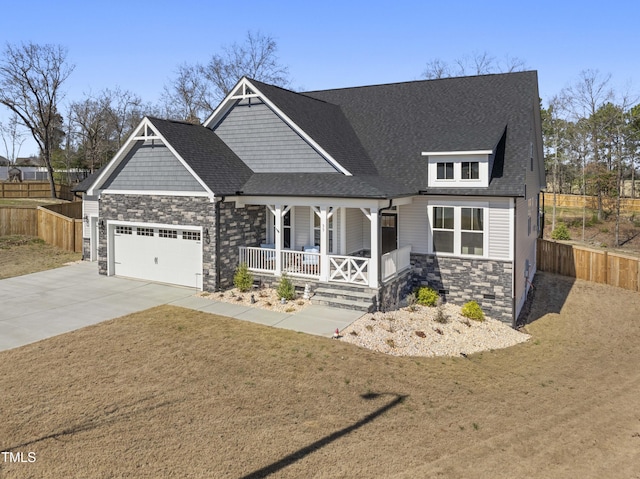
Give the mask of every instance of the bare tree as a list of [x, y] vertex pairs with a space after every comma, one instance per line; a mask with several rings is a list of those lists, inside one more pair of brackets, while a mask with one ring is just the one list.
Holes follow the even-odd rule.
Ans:
[[203, 76], [212, 84], [212, 98], [219, 101], [228, 94], [242, 76], [246, 76], [263, 82], [285, 87], [290, 84], [288, 68], [281, 65], [277, 56], [277, 42], [271, 37], [262, 33], [248, 31], [244, 44], [235, 44], [223, 48], [223, 55], [214, 55], [206, 66], [202, 67]]
[[108, 116], [111, 127], [113, 130], [116, 150], [121, 147], [125, 139], [131, 131], [140, 121], [144, 115], [142, 110], [150, 110], [151, 107], [145, 106], [139, 96], [127, 90], [121, 90], [118, 86], [113, 90], [107, 89], [102, 93], [103, 102], [108, 105]]
[[[599, 171], [601, 158], [601, 142], [603, 134], [601, 121], [602, 115], [598, 115], [598, 111], [605, 105], [613, 100], [614, 94], [610, 86], [611, 75], [603, 75], [597, 70], [585, 70], [580, 72], [578, 82], [562, 90], [560, 94], [572, 119], [576, 122], [581, 119], [586, 119], [585, 125], [588, 129], [591, 143], [591, 165], [589, 169], [593, 171]], [[598, 219], [602, 220], [604, 211], [603, 196], [606, 185], [606, 178], [602, 175], [596, 175], [598, 202]]]
[[201, 117], [209, 114], [213, 111], [209, 84], [206, 79], [201, 66], [195, 65], [189, 65], [185, 63], [177, 67], [176, 76], [169, 85], [165, 85], [162, 100], [167, 111], [167, 116], [197, 124], [201, 123]]
[[2, 138], [7, 158], [11, 164], [15, 164], [17, 157], [19, 156], [21, 147], [25, 140], [25, 133], [19, 129], [19, 121], [16, 114], [12, 113], [7, 123], [4, 124], [0, 121], [0, 135]]
[[48, 170], [52, 197], [57, 198], [52, 160], [52, 153], [57, 141], [61, 140], [60, 134], [61, 118], [58, 113], [57, 106], [63, 95], [60, 87], [73, 71], [74, 66], [67, 63], [67, 50], [58, 45], [25, 43], [19, 46], [8, 44], [0, 63], [0, 103], [6, 106], [19, 117], [21, 123], [30, 131], [40, 150], [41, 156]]
[[428, 62], [425, 69], [422, 74], [423, 78], [430, 79], [446, 78], [455, 76], [478, 75], [522, 71], [526, 69], [526, 65], [523, 60], [507, 55], [503, 61], [498, 61], [492, 56], [486, 52], [474, 52], [470, 55], [466, 55], [455, 60], [450, 64], [440, 59], [435, 59]]
[[109, 129], [109, 106], [105, 101], [104, 97], [100, 98], [93, 98], [89, 97], [79, 102], [75, 102], [70, 105], [70, 119], [72, 123], [72, 127], [79, 140], [79, 149], [82, 156], [84, 165], [92, 172], [93, 172], [102, 165], [109, 147], [110, 134]]

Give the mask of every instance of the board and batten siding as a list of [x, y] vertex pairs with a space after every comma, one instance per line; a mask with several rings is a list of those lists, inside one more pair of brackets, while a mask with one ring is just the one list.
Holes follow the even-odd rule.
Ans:
[[165, 145], [145, 143], [147, 144], [135, 146], [101, 187], [102, 190], [169, 191], [186, 191], [201, 192], [205, 189]]
[[329, 173], [337, 171], [325, 159], [265, 104], [253, 98], [250, 103], [246, 100], [237, 104], [213, 130], [238, 156], [245, 163], [256, 173], [264, 173], [283, 172], [292, 173], [296, 172]]
[[[453, 198], [440, 197], [436, 199], [425, 196], [414, 197], [412, 203], [399, 207], [399, 248], [411, 245], [413, 253], [430, 254], [431, 229], [429, 225], [428, 209], [431, 203], [441, 205], [447, 204], [447, 200], [454, 202], [466, 201], [472, 206], [473, 200], [459, 197]], [[508, 199], [495, 198], [489, 201], [488, 221], [485, 230], [489, 236], [488, 249], [488, 259], [509, 260], [513, 258], [511, 241], [512, 235], [513, 212]], [[479, 199], [479, 203], [486, 203], [487, 199]]]

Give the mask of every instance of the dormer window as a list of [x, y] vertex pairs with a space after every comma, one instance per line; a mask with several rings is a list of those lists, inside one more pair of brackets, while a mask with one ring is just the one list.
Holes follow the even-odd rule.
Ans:
[[481, 163], [477, 162], [461, 162], [461, 180], [479, 180], [479, 164]]
[[490, 169], [490, 158], [493, 153], [491, 150], [481, 150], [477, 151], [441, 152], [423, 152], [422, 155], [428, 157], [428, 162], [426, 166], [428, 170], [428, 187], [461, 187], [465, 188], [478, 187], [486, 187], [489, 185]]
[[437, 165], [437, 180], [454, 180], [454, 164], [451, 162], [438, 162]]

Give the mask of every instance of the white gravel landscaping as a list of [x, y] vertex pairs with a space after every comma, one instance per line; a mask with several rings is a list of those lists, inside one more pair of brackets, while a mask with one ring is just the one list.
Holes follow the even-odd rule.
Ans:
[[385, 313], [379, 312], [365, 315], [340, 332], [340, 340], [368, 349], [395, 356], [464, 356], [483, 351], [505, 348], [527, 341], [531, 336], [518, 331], [499, 321], [488, 318], [481, 322], [467, 319], [460, 314], [460, 307], [450, 304], [441, 305], [443, 315], [447, 317], [446, 323], [436, 321], [439, 308], [418, 306]]

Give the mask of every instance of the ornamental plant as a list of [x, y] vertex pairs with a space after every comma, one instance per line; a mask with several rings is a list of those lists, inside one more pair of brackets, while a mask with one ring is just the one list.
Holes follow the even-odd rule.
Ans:
[[473, 320], [481, 322], [485, 320], [484, 314], [481, 308], [476, 301], [471, 301], [466, 303], [462, 306], [461, 313], [463, 316]]
[[432, 307], [436, 305], [439, 298], [438, 293], [432, 288], [426, 286], [422, 286], [417, 289], [416, 295], [417, 299], [416, 302], [421, 305], [426, 306]]
[[248, 267], [246, 263], [240, 263], [236, 270], [233, 280], [233, 284], [239, 291], [244, 292], [248, 292], [251, 288], [253, 284], [253, 275], [249, 272]]
[[284, 298], [287, 300], [291, 300], [295, 298], [295, 289], [293, 284], [286, 274], [287, 273], [282, 273], [281, 279], [277, 289], [277, 293], [279, 298]]

